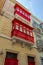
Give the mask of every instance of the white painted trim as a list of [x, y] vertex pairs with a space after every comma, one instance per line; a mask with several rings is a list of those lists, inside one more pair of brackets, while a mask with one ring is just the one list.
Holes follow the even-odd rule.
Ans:
[[28, 25], [30, 25], [30, 22], [26, 20], [20, 16], [16, 14], [15, 13], [15, 18], [19, 19], [19, 20]]
[[0, 38], [1, 37], [11, 40], [12, 38], [6, 35], [2, 34], [0, 34]]
[[37, 50], [37, 47], [35, 46], [31, 46], [31, 48], [36, 48]]
[[35, 45], [31, 43], [33, 42], [31, 42], [27, 41], [23, 39], [19, 38], [15, 36], [12, 37], [13, 40], [17, 39], [22, 41], [31, 45]]

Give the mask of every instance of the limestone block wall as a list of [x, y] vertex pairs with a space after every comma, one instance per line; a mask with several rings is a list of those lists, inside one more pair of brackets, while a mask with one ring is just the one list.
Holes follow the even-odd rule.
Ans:
[[0, 11], [1, 11], [4, 5], [5, 1], [6, 0], [0, 0]]

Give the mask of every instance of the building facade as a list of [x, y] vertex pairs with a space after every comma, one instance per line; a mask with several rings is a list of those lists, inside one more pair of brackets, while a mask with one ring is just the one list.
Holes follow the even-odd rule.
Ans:
[[43, 65], [43, 26], [42, 28], [43, 24], [42, 26], [41, 21], [39, 21], [36, 17], [31, 14], [29, 10], [25, 8], [25, 7], [15, 0], [1, 0], [0, 4], [1, 2], [0, 7], [0, 65]]

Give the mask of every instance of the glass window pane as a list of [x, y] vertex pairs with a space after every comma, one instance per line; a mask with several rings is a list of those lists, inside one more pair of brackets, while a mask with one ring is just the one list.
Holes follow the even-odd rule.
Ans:
[[27, 14], [25, 13], [26, 18], [27, 16]]
[[30, 36], [32, 36], [32, 31], [30, 31]]
[[22, 14], [22, 10], [20, 10], [21, 15]]
[[25, 15], [24, 11], [22, 14]]
[[20, 30], [22, 33], [22, 26], [20, 26]]
[[29, 35], [29, 31], [27, 29], [27, 35]]
[[26, 29], [24, 27], [24, 33], [26, 33]]
[[17, 6], [16, 10], [19, 11], [19, 8]]
[[18, 30], [18, 26], [19, 27], [17, 23], [16, 25], [16, 29]]

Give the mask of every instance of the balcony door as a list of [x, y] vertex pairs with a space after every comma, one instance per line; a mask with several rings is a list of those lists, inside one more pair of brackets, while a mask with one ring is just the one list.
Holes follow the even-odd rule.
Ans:
[[4, 65], [18, 65], [17, 54], [12, 53], [8, 52], [7, 51], [5, 61]]
[[28, 65], [35, 65], [35, 62], [34, 57], [32, 57], [28, 56]]

